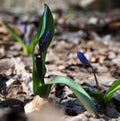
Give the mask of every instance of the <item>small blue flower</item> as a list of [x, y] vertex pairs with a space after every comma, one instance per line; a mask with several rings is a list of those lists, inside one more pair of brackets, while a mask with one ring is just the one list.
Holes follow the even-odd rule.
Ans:
[[78, 51], [77, 54], [77, 56], [81, 62], [85, 65], [90, 65], [89, 61], [87, 59], [85, 56], [82, 52]]
[[95, 91], [94, 88], [90, 87], [88, 88], [89, 92], [94, 92]]
[[46, 30], [43, 35], [39, 44], [40, 50], [43, 51], [44, 51], [46, 45], [47, 39], [50, 33], [50, 30]]
[[23, 34], [26, 34], [27, 30], [27, 26], [24, 22], [24, 24], [22, 24], [22, 28]]
[[27, 47], [30, 43], [31, 39], [29, 36], [25, 42], [25, 43]]

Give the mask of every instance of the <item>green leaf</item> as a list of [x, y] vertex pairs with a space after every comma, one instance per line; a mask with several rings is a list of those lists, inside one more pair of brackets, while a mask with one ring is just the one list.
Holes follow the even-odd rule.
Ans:
[[[47, 49], [52, 39], [54, 32], [54, 22], [52, 14], [48, 6], [45, 3], [44, 10], [44, 11], [40, 21], [40, 23], [37, 34], [36, 35], [33, 39], [28, 47], [28, 50], [31, 50], [32, 47], [32, 51], [30, 52], [32, 52], [33, 68], [33, 85], [34, 93], [36, 96], [36, 92], [40, 85], [41, 86], [44, 82], [44, 77], [46, 73], [46, 71], [45, 62]], [[42, 52], [40, 52], [40, 55], [42, 62], [41, 66], [42, 65], [41, 69], [42, 67], [42, 73], [43, 74], [39, 75], [37, 67], [35, 58], [34, 53], [35, 48], [37, 44], [41, 42], [41, 39], [46, 30], [48, 30], [49, 28], [50, 33], [48, 37], [45, 39], [47, 39], [45, 45], [45, 50]]]
[[37, 40], [35, 41], [31, 41], [28, 47], [29, 50], [34, 46], [32, 45], [36, 46], [36, 44], [39, 44], [37, 43], [41, 41], [41, 38], [47, 29], [48, 30], [50, 31], [49, 37], [48, 35], [45, 46], [45, 50], [46, 50], [51, 42], [54, 32], [54, 20], [51, 12], [49, 7], [48, 7], [46, 3], [44, 6], [44, 11], [42, 17], [41, 17], [39, 26], [38, 31], [36, 37], [37, 35]]
[[32, 39], [27, 47], [28, 52], [30, 52], [30, 53], [34, 52], [34, 48], [35, 48], [37, 41], [36, 43], [37, 39], [37, 35], [35, 35]]
[[15, 40], [17, 40], [21, 45], [25, 54], [29, 53], [28, 52], [27, 47], [24, 42], [14, 30], [6, 23], [4, 23], [4, 25], [7, 30], [11, 35], [11, 36], [15, 38]]
[[104, 97], [103, 93], [99, 91], [95, 90], [97, 91], [89, 92], [88, 94], [96, 99], [98, 103], [102, 105], [104, 107], [105, 106]]
[[[38, 29], [37, 33], [33, 39], [28, 46], [28, 48], [30, 51], [32, 47], [32, 52], [34, 52], [35, 47], [38, 43], [40, 40], [40, 39], [44, 33], [46, 26], [46, 15], [47, 9], [48, 8], [44, 7], [44, 12], [40, 20], [39, 28]], [[36, 39], [35, 40], [35, 38], [36, 38]]]
[[105, 94], [104, 97], [106, 104], [110, 101], [113, 95], [116, 91], [120, 89], [120, 79], [119, 79], [115, 81], [108, 90]]
[[[49, 31], [49, 33], [46, 39], [46, 42], [44, 46], [44, 51], [46, 51], [50, 44], [52, 40], [54, 33], [54, 20], [51, 12], [48, 6], [45, 4], [45, 8], [46, 10], [45, 15], [46, 13], [46, 20], [45, 18], [46, 22], [45, 21], [46, 24], [45, 29], [44, 33], [45, 32]], [[41, 39], [40, 43], [42, 41]]]
[[40, 87], [37, 91], [38, 92], [36, 93], [42, 97], [47, 98], [49, 94], [51, 85], [53, 84], [62, 83], [69, 87], [70, 87], [70, 88], [77, 97], [85, 107], [88, 111], [94, 114], [96, 114], [96, 110], [93, 102], [91, 98], [90, 97], [82, 87], [71, 79], [67, 77], [63, 76], [58, 76], [54, 77], [50, 82], [48, 82]]
[[77, 98], [75, 94], [73, 93], [69, 94], [68, 93], [68, 97], [75, 98]]

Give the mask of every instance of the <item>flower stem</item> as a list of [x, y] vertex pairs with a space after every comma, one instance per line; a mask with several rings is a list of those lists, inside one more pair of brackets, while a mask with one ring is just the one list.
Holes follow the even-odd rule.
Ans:
[[94, 75], [95, 80], [97, 89], [100, 90], [100, 88], [97, 78], [96, 73], [93, 67], [92, 66], [91, 64], [90, 66]]

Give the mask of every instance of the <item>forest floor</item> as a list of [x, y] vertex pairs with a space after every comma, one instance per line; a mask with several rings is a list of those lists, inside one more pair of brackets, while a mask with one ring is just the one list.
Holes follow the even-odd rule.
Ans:
[[[12, 25], [13, 29], [25, 40], [29, 37], [32, 38], [37, 29], [39, 22], [40, 16], [33, 14], [23, 14], [19, 15], [4, 13], [0, 13], [0, 99], [2, 102], [0, 110], [0, 121], [28, 121], [36, 121], [40, 120], [45, 121], [56, 121], [56, 119], [59, 121], [106, 121], [120, 121], [120, 91], [117, 92], [113, 97], [111, 102], [106, 110], [106, 115], [101, 110], [99, 113], [99, 118], [94, 117], [88, 113], [78, 99], [70, 98], [66, 95], [70, 93], [69, 88], [59, 85], [64, 88], [57, 89], [57, 85], [53, 86], [49, 99], [49, 101], [43, 99], [38, 96], [33, 96], [32, 81], [32, 60], [31, 55], [25, 55], [22, 50], [21, 45], [13, 38], [9, 34], [4, 27], [3, 22], [7, 22]], [[107, 13], [95, 13], [93, 14], [72, 12], [70, 13], [65, 13], [57, 9], [53, 14], [55, 21], [55, 32], [53, 40], [48, 50], [46, 64], [47, 71], [46, 75], [45, 80], [48, 81], [55, 75], [63, 75], [67, 76], [71, 78], [83, 86], [88, 86], [96, 87], [94, 77], [90, 69], [85, 67], [79, 60], [77, 57], [77, 51], [83, 52], [90, 62], [94, 68], [95, 68], [100, 87], [107, 91], [110, 86], [116, 79], [120, 78], [120, 18], [119, 11], [114, 11]], [[22, 23], [27, 23], [27, 32], [24, 36], [22, 29]]]

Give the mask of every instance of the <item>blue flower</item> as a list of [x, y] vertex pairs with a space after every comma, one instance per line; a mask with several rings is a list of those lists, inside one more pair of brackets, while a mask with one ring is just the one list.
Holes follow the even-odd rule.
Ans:
[[77, 56], [81, 62], [85, 65], [90, 65], [89, 61], [87, 59], [85, 56], [82, 52], [78, 51], [77, 54]]
[[46, 46], [48, 35], [49, 37], [50, 31], [49, 29], [45, 31], [43, 35], [39, 44], [40, 50], [43, 51], [44, 51]]
[[23, 34], [26, 34], [27, 30], [27, 26], [24, 22], [24, 24], [22, 24], [22, 28]]
[[95, 91], [94, 88], [90, 87], [88, 88], [89, 92], [94, 92]]
[[25, 42], [25, 43], [27, 47], [30, 43], [31, 39], [32, 38], [28, 37]]

